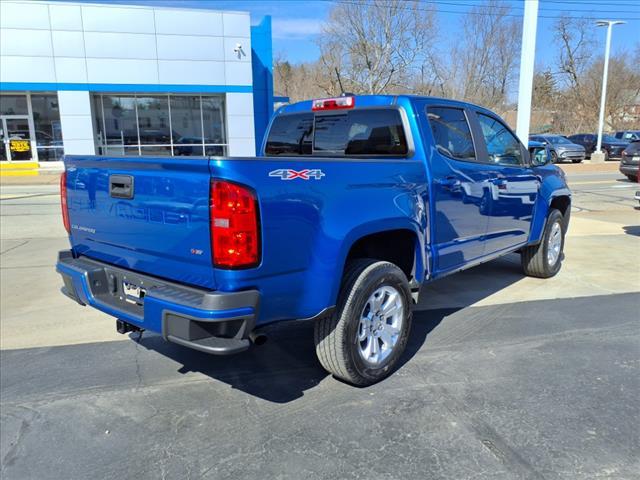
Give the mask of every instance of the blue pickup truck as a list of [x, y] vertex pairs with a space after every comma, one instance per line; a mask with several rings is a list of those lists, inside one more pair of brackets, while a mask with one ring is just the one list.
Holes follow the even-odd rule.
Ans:
[[280, 108], [273, 117], [259, 157], [248, 158], [214, 157], [128, 157], [66, 156], [61, 185], [63, 219], [72, 249], [60, 252], [56, 268], [64, 281], [63, 293], [82, 305], [89, 305], [115, 317], [120, 333], [147, 330], [159, 333], [168, 341], [212, 354], [232, 354], [264, 341], [263, 326], [275, 322], [305, 318], [315, 323], [315, 346], [321, 365], [337, 377], [359, 386], [372, 384], [392, 372], [404, 350], [411, 327], [412, 302], [416, 301], [421, 285], [512, 252], [519, 252], [525, 274], [547, 279], [560, 270], [572, 199], [562, 171], [551, 163], [543, 145], [526, 148], [495, 113], [471, 104], [425, 96], [350, 96], [301, 102]]

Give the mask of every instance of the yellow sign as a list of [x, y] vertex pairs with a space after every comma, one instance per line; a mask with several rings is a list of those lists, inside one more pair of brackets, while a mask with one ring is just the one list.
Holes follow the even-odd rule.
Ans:
[[19, 153], [26, 152], [30, 151], [30, 142], [29, 140], [17, 139], [11, 139], [10, 142], [10, 150], [13, 152]]

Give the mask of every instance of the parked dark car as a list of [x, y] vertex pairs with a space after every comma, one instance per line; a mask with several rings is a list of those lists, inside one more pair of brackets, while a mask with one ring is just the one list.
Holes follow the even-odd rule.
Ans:
[[616, 139], [628, 142], [631, 142], [635, 140], [640, 140], [640, 130], [627, 130], [625, 131], [617, 131], [614, 135]]
[[[602, 149], [604, 150], [605, 160], [621, 159], [622, 152], [629, 142], [622, 141], [610, 135], [602, 135]], [[589, 158], [595, 150], [597, 143], [597, 134], [577, 134], [566, 137], [572, 142], [581, 145], [585, 148], [586, 154]]]
[[640, 162], [640, 139], [633, 141], [623, 150], [620, 163], [619, 169], [622, 174], [628, 177], [631, 182], [638, 182], [638, 174]]
[[585, 158], [585, 148], [581, 145], [573, 143], [563, 136], [552, 134], [538, 134], [534, 135], [530, 135], [529, 140], [539, 142], [545, 145], [548, 145], [553, 163], [568, 161], [575, 163], [581, 163]]

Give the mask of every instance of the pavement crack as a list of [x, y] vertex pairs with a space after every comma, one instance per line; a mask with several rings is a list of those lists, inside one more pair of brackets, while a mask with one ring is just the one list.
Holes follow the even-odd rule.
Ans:
[[40, 415], [38, 411], [27, 407], [20, 407], [23, 408], [32, 414], [32, 418], [29, 420], [21, 418], [20, 428], [18, 430], [16, 437], [9, 448], [7, 452], [2, 459], [0, 466], [0, 472], [4, 472], [6, 468], [11, 466], [18, 457], [18, 451], [21, 444], [27, 433], [30, 431], [32, 422]]
[[29, 240], [27, 240], [19, 244], [9, 248], [1, 252], [0, 251], [0, 255], [4, 255], [4, 254], [21, 247], [29, 243]]
[[136, 389], [141, 388], [143, 384], [142, 373], [141, 375], [140, 354], [140, 346], [138, 342], [134, 342], [135, 346], [134, 363], [135, 361], [135, 373], [137, 378], [137, 382]]

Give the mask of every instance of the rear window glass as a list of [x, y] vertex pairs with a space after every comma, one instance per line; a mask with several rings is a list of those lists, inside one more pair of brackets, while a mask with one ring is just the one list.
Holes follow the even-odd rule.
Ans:
[[317, 155], [322, 156], [367, 155], [373, 156], [386, 155], [404, 155], [408, 153], [408, 147], [399, 111], [395, 109], [366, 109], [332, 114], [324, 113], [320, 114], [306, 113], [277, 116], [273, 123], [266, 145], [266, 155]]
[[439, 152], [447, 156], [457, 159], [472, 161], [476, 158], [472, 136], [466, 117], [463, 110], [458, 108], [444, 107], [427, 107], [427, 114], [436, 146]]
[[302, 113], [304, 114], [284, 115], [278, 116], [274, 121], [271, 127], [266, 147], [266, 151], [267, 155], [312, 155], [312, 149], [313, 121], [314, 117], [313, 113]]

